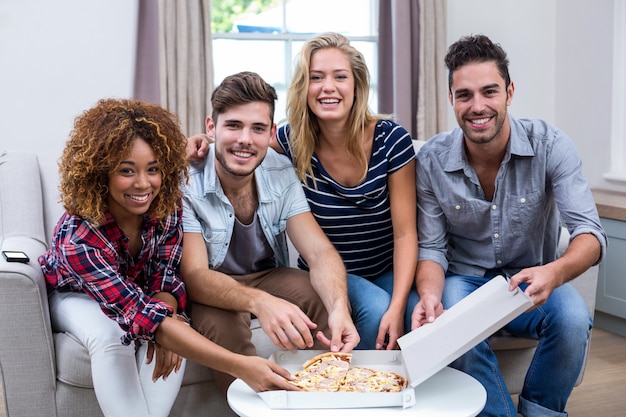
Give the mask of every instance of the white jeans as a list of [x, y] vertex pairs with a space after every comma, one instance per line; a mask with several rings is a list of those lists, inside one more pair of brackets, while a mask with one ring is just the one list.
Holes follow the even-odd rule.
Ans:
[[144, 340], [136, 351], [133, 344], [126, 346], [121, 343], [120, 338], [124, 333], [117, 323], [106, 316], [101, 310], [98, 303], [83, 293], [53, 291], [49, 296], [49, 301], [52, 326], [55, 331], [71, 333], [89, 350], [94, 390], [103, 414], [107, 417], [167, 417], [179, 391], [184, 373], [186, 360], [177, 373], [172, 372], [165, 382], [161, 377], [155, 382], [151, 381], [155, 360], [150, 365], [146, 364], [146, 354], [148, 343]]

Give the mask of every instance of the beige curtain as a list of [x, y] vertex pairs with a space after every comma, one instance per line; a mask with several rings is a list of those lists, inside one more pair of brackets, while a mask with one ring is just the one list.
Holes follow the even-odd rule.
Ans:
[[425, 140], [440, 132], [447, 130], [447, 119], [446, 115], [447, 103], [447, 72], [443, 61], [447, 49], [446, 32], [446, 0], [419, 0], [420, 15], [419, 32], [420, 46], [419, 71], [418, 69], [419, 79], [417, 95], [417, 138]]
[[397, 122], [406, 128], [415, 139], [417, 131], [415, 116], [417, 109], [418, 69], [419, 53], [419, 10], [416, 1], [390, 0], [379, 0], [379, 33], [378, 56], [379, 69], [378, 74], [378, 112], [386, 114], [392, 114]]
[[210, 0], [159, 0], [159, 60], [161, 105], [180, 117], [184, 133], [188, 136], [205, 131], [205, 118], [211, 113], [210, 98], [213, 86]]
[[379, 112], [393, 114], [396, 120], [410, 132], [413, 138], [425, 140], [440, 131], [446, 130], [446, 76], [443, 60], [446, 49], [446, 0], [380, 0], [379, 21], [379, 69], [378, 74]]
[[137, 99], [149, 102], [155, 104], [160, 104], [159, 79], [159, 72], [158, 67], [159, 63], [158, 42], [158, 4], [152, 0], [139, 0], [138, 5], [138, 12], [136, 52], [133, 97]]

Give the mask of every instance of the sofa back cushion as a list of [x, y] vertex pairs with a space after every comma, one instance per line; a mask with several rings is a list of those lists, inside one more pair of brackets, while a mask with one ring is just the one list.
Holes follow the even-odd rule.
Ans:
[[32, 238], [45, 245], [47, 242], [42, 220], [43, 216], [42, 199], [40, 175], [36, 157], [33, 153], [8, 151], [0, 154], [0, 237], [4, 242], [0, 242], [5, 249], [22, 250], [17, 247], [5, 248], [6, 240]]
[[58, 163], [60, 155], [49, 153], [40, 153], [37, 155], [42, 191], [43, 217], [43, 224], [47, 247], [51, 240], [52, 231], [63, 213], [64, 209], [60, 201]]

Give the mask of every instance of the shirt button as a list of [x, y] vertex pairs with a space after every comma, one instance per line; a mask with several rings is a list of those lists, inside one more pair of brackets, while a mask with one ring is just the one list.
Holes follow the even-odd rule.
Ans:
[[501, 260], [497, 260], [496, 262], [499, 266], [500, 264], [501, 266], [502, 262]]
[[492, 207], [492, 210], [496, 210], [497, 209], [497, 205], [493, 204], [495, 205], [492, 205], [491, 209]]
[[497, 233], [496, 232], [493, 236], [495, 237], [493, 238], [497, 238], [495, 239], [499, 238], [499, 234]]
[[520, 200], [520, 204], [521, 202], [522, 204], [526, 202], [526, 199], [522, 197]]
[[455, 208], [456, 210], [460, 210], [461, 206], [460, 205], [456, 205]]

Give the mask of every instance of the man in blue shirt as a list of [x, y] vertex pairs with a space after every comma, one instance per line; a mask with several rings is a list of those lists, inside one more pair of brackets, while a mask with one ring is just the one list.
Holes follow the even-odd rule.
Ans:
[[[445, 59], [449, 72], [449, 97], [460, 128], [434, 136], [419, 151], [417, 165], [419, 260], [416, 279], [420, 302], [413, 317], [413, 327], [429, 322], [493, 277], [500, 274], [511, 276], [510, 289], [520, 286], [536, 305], [504, 327], [512, 334], [540, 340], [519, 399], [518, 411], [525, 416], [566, 416], [565, 405], [582, 367], [591, 324], [587, 306], [573, 287], [567, 283], [601, 260], [606, 250], [607, 240], [600, 223], [593, 198], [581, 168], [581, 161], [570, 139], [561, 131], [540, 120], [515, 119], [506, 111], [514, 95], [514, 84], [510, 81], [506, 54], [499, 46], [482, 35], [463, 38], [450, 47]], [[501, 374], [494, 353], [484, 341], [452, 364], [478, 379], [487, 389], [487, 405], [480, 416], [517, 416], [516, 411]], [[557, 254], [557, 245], [562, 220], [571, 234], [569, 247], [564, 254]]]
[[[258, 318], [260, 325], [277, 347], [291, 349], [314, 348], [348, 352], [359, 343], [359, 336], [351, 319], [347, 294], [347, 274], [339, 255], [312, 216], [299, 180], [289, 159], [268, 148], [275, 139], [276, 127], [273, 120], [276, 91], [255, 73], [244, 72], [227, 77], [214, 91], [211, 98], [214, 113], [206, 120], [207, 133], [214, 141], [204, 162], [190, 170], [190, 184], [184, 191], [183, 229], [184, 239], [181, 271], [192, 305], [192, 325], [208, 338], [232, 351], [253, 356], [257, 353], [251, 341], [250, 322], [252, 314]], [[309, 272], [288, 267], [287, 239], [285, 231], [311, 268]], [[217, 385], [224, 393], [234, 378], [227, 373], [213, 372]]]

